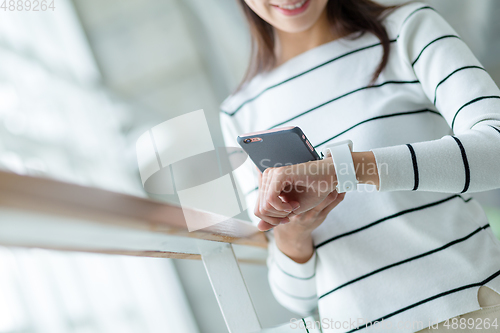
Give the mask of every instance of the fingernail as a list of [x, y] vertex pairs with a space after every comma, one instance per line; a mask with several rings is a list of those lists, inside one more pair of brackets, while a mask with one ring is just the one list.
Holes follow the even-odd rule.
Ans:
[[281, 224], [285, 224], [290, 222], [290, 220], [288, 220], [284, 219], [280, 221]]

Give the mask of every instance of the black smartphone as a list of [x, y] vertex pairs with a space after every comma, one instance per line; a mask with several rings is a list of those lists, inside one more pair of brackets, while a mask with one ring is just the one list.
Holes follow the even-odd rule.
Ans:
[[238, 143], [249, 156], [256, 166], [262, 172], [269, 167], [277, 167], [302, 163], [321, 159], [320, 157], [301, 129], [295, 126], [290, 126], [275, 129], [245, 134], [237, 137]]

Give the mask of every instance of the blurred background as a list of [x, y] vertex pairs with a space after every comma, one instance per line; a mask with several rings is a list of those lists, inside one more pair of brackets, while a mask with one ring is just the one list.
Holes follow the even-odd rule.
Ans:
[[[53, 10], [21, 12], [0, 9], [0, 168], [20, 174], [41, 176], [146, 197], [141, 185], [135, 155], [135, 140], [147, 129], [173, 117], [204, 108], [216, 146], [224, 147], [218, 121], [219, 103], [236, 88], [246, 68], [249, 50], [248, 31], [235, 0], [55, 0]], [[166, 259], [135, 258], [0, 247], [0, 333], [133, 332], [227, 332], [224, 322], [201, 261]], [[500, 82], [500, 2], [496, 0], [428, 0], [457, 30], [496, 81]], [[267, 281], [267, 268], [244, 263], [241, 267], [263, 328], [289, 321], [294, 315], [279, 305], [272, 296]], [[500, 223], [500, 192], [494, 191], [474, 195], [482, 202], [493, 224]], [[171, 197], [158, 199], [176, 201]]]

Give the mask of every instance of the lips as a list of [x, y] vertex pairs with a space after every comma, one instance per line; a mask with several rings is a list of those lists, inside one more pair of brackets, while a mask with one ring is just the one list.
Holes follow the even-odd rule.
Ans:
[[301, 0], [299, 1], [291, 2], [280, 4], [271, 4], [276, 10], [283, 14], [288, 16], [297, 15], [305, 11], [307, 8], [311, 0]]

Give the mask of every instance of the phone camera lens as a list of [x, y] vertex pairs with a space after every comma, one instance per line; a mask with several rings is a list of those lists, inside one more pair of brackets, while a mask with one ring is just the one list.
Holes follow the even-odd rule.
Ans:
[[252, 140], [248, 138], [244, 140], [244, 143], [250, 143]]

